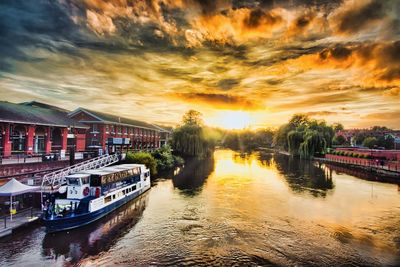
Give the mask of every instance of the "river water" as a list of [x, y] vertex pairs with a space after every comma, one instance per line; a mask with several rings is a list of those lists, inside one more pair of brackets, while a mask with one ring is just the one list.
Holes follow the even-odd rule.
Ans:
[[229, 150], [217, 150], [213, 159], [188, 162], [184, 168], [155, 181], [150, 191], [117, 211], [92, 225], [65, 233], [51, 234], [46, 235], [41, 225], [0, 241], [0, 266], [68, 266], [73, 265], [92, 266], [203, 265], [254, 266], [252, 265], [313, 266], [396, 266], [400, 265], [400, 186], [361, 179], [342, 169], [300, 161], [283, 155], [261, 154], [239, 154]]

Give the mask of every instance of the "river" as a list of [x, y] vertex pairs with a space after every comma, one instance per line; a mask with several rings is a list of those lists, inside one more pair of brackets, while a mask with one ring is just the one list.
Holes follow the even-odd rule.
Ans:
[[185, 167], [154, 181], [151, 190], [132, 202], [94, 224], [70, 232], [46, 235], [41, 225], [0, 240], [0, 266], [69, 266], [73, 265], [96, 266], [199, 265], [254, 266], [258, 265], [305, 266], [395, 266], [400, 264], [400, 189], [398, 185], [366, 180], [341, 171], [284, 156], [265, 153], [241, 154], [228, 150], [217, 150], [212, 159], [201, 161], [188, 161]]

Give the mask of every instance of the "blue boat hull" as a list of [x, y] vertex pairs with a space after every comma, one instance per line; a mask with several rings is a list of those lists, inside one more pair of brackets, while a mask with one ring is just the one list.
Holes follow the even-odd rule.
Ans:
[[149, 187], [140, 190], [128, 196], [128, 195], [115, 202], [96, 211], [82, 214], [78, 214], [74, 216], [63, 218], [56, 218], [50, 219], [42, 217], [42, 220], [45, 226], [48, 233], [56, 232], [68, 230], [80, 227], [87, 225], [101, 218], [139, 196], [149, 189], [151, 188]]

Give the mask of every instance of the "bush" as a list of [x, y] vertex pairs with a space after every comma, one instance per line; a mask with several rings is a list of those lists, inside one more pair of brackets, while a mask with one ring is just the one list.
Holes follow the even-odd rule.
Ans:
[[155, 159], [157, 162], [157, 169], [158, 171], [162, 171], [174, 168], [177, 165], [182, 165], [184, 162], [183, 158], [173, 155], [172, 152], [171, 148], [169, 146], [165, 146], [163, 147], [158, 149], [153, 152], [152, 155]]
[[157, 173], [157, 162], [156, 160], [150, 153], [146, 152], [135, 152], [137, 153], [128, 152], [126, 156], [126, 162], [128, 163], [145, 164], [146, 166], [150, 171], [152, 175], [156, 175]]

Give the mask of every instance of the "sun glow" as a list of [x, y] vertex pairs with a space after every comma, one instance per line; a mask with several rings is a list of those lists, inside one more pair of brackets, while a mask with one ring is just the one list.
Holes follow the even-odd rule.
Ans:
[[206, 124], [227, 129], [242, 129], [250, 127], [253, 122], [253, 120], [251, 116], [248, 112], [240, 111], [222, 111], [217, 113], [216, 112], [215, 116], [211, 116], [207, 119], [206, 120]]

